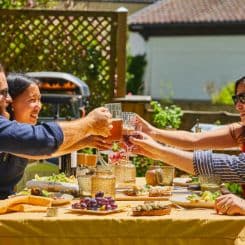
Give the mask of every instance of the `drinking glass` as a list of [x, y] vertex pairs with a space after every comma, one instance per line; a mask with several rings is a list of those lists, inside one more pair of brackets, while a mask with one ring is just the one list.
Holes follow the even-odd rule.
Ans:
[[129, 139], [134, 133], [135, 129], [136, 131], [135, 120], [135, 113], [131, 112], [122, 112], [123, 126], [123, 133], [122, 131], [123, 136], [123, 140], [126, 146], [127, 151], [129, 151], [132, 145]]
[[[109, 104], [105, 104], [104, 107], [107, 108], [112, 115], [112, 128], [110, 131], [110, 136], [108, 136], [107, 140], [113, 142], [117, 142], [121, 141], [122, 135], [122, 130], [123, 126], [122, 119], [122, 108], [121, 103], [107, 103]], [[108, 164], [103, 158], [98, 149], [96, 149], [98, 160], [101, 164], [103, 166], [107, 166]]]
[[122, 119], [122, 112], [121, 103], [108, 103], [110, 104], [105, 104], [105, 106], [109, 111], [112, 115], [112, 125], [113, 127], [110, 132], [111, 134], [108, 138], [108, 140], [113, 142], [120, 141], [122, 137], [123, 122]]
[[141, 131], [141, 127], [140, 126], [136, 126], [136, 117], [135, 113], [131, 112], [122, 112], [123, 124], [123, 133], [122, 131], [123, 137], [123, 141], [126, 148], [126, 155], [127, 159], [128, 159], [131, 153], [132, 144], [130, 141], [130, 137], [139, 138], [141, 138], [141, 135], [135, 133], [137, 132], [134, 131]]
[[199, 177], [201, 189], [203, 191], [207, 191], [214, 192], [219, 190], [220, 188], [221, 180], [220, 176], [213, 174], [209, 174], [211, 175], [200, 175]]

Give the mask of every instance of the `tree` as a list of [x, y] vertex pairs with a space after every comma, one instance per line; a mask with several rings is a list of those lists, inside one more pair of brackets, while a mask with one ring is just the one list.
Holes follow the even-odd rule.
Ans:
[[0, 0], [0, 9], [16, 9], [29, 8], [42, 7], [46, 7], [49, 1], [47, 0]]

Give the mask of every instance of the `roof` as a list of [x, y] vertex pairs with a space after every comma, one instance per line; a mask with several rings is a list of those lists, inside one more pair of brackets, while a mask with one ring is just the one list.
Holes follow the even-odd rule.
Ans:
[[144, 8], [136, 12], [129, 17], [129, 30], [138, 32], [146, 39], [150, 36], [190, 35], [226, 35], [245, 34], [245, 0], [160, 0], [155, 3]]
[[[111, 2], [115, 3], [120, 2], [126, 3], [124, 2], [131, 3], [152, 3], [158, 0], [89, 0], [89, 2]], [[74, 2], [83, 2], [85, 1], [77, 0]], [[61, 1], [65, 1], [67, 0], [63, 0]]]
[[161, 0], [137, 12], [130, 16], [129, 21], [129, 25], [136, 24], [160, 24], [183, 23], [200, 23], [207, 22], [205, 23], [216, 22], [245, 22], [245, 0]]

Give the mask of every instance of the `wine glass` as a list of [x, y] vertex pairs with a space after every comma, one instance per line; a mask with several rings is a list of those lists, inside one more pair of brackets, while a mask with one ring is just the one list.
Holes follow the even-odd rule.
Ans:
[[[104, 105], [104, 107], [108, 109], [112, 116], [112, 128], [110, 131], [110, 136], [108, 136], [107, 140], [113, 143], [116, 142], [120, 142], [122, 138], [123, 121], [122, 120], [122, 108], [121, 103], [109, 103]], [[98, 149], [96, 152], [98, 157], [99, 162], [103, 165], [107, 165], [100, 153]]]
[[123, 141], [126, 147], [127, 157], [128, 160], [131, 150], [132, 144], [130, 141], [130, 137], [137, 137], [136, 133], [135, 135], [135, 130], [140, 130], [140, 129], [136, 127], [136, 117], [135, 113], [131, 112], [122, 112], [123, 126], [123, 133], [122, 131], [123, 137]]

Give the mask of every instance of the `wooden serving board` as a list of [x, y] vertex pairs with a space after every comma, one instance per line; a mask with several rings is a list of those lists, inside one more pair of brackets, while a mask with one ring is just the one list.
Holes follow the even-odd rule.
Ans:
[[130, 196], [121, 194], [117, 194], [115, 198], [116, 201], [166, 201], [170, 199], [170, 196], [153, 197], [150, 197], [146, 195]]
[[128, 207], [126, 206], [124, 207], [118, 208], [114, 210], [102, 211], [98, 210], [96, 211], [92, 210], [80, 209], [68, 208], [67, 211], [75, 213], [85, 214], [100, 215], [106, 215], [116, 213], [122, 212], [126, 212], [128, 209]]
[[171, 199], [171, 203], [172, 202], [176, 204], [185, 208], [206, 208], [213, 209], [214, 207], [214, 202], [204, 201], [200, 201], [192, 202], [186, 199], [186, 196], [178, 196], [180, 197], [175, 197]]

